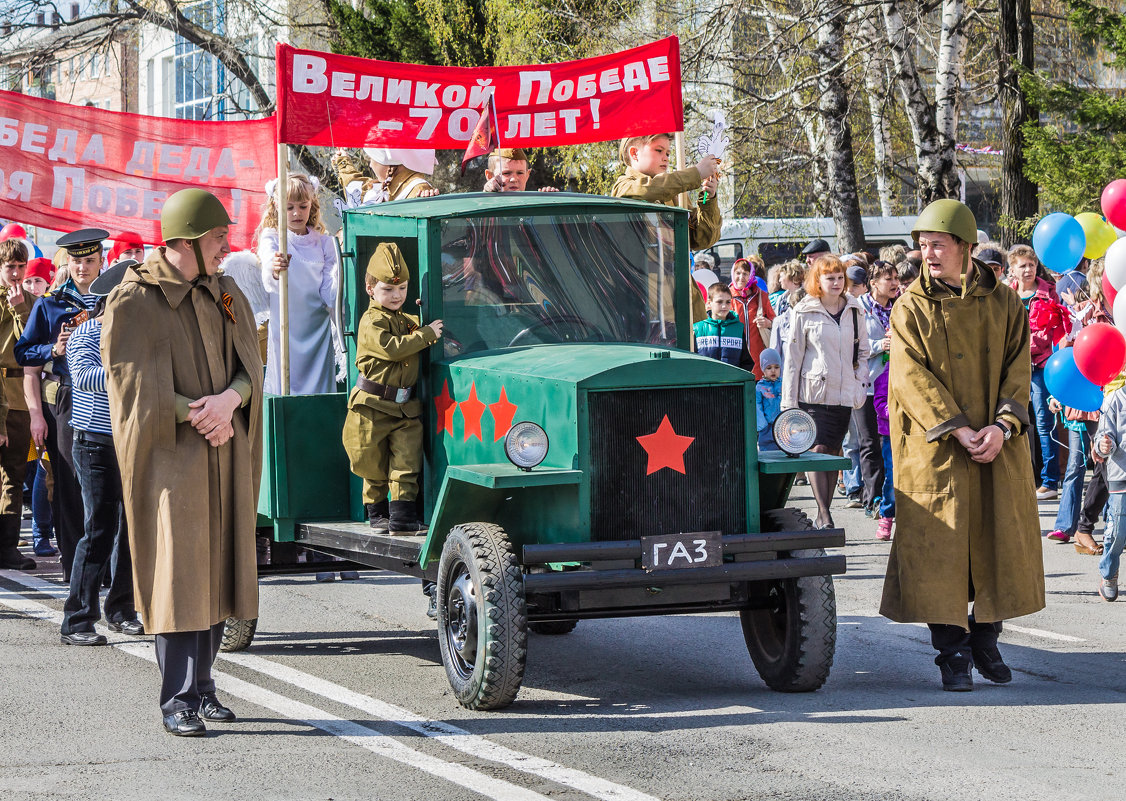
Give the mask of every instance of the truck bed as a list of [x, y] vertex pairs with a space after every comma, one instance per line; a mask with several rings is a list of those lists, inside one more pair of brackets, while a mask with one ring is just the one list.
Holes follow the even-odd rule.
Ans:
[[405, 536], [374, 532], [366, 522], [337, 521], [299, 523], [295, 529], [295, 539], [298, 544], [319, 552], [342, 558], [366, 567], [384, 569], [421, 578], [433, 579], [437, 571], [436, 563], [427, 570], [419, 568], [419, 556], [425, 539], [424, 535]]

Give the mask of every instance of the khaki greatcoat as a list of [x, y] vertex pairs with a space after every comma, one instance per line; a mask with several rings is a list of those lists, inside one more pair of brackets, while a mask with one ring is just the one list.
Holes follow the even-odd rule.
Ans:
[[[263, 371], [251, 307], [232, 278], [215, 276], [188, 282], [164, 259], [163, 248], [156, 248], [142, 265], [130, 270], [108, 298], [101, 343], [115, 444], [120, 467], [132, 558], [136, 603], [148, 633], [201, 631], [229, 617], [253, 620], [258, 614], [255, 527], [261, 464], [261, 411]], [[229, 387], [241, 389], [245, 402], [232, 416], [234, 435], [225, 445], [214, 448], [184, 419], [184, 401], [222, 392]], [[221, 309], [222, 294], [229, 293], [234, 321]]]
[[[895, 303], [891, 317], [891, 353], [889, 371], [889, 410], [896, 502], [896, 534], [889, 559], [880, 612], [891, 620], [967, 626], [968, 602], [973, 601], [977, 621], [992, 622], [1033, 613], [1045, 606], [1044, 576], [1038, 510], [1027, 434], [1031, 370], [1028, 317], [1016, 293], [998, 283], [991, 269], [975, 261], [964, 278], [959, 296], [925, 274]], [[1013, 427], [1013, 434], [991, 464], [974, 462], [951, 432], [965, 424], [977, 430], [1001, 418]]]

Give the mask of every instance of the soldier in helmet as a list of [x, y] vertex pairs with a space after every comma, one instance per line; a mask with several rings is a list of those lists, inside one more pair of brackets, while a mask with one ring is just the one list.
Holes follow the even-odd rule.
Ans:
[[227, 618], [252, 619], [258, 616], [255, 528], [261, 461], [261, 410], [263, 370], [253, 313], [234, 280], [215, 273], [230, 249], [226, 240], [231, 220], [219, 199], [202, 189], [184, 189], [170, 196], [161, 211], [162, 246], [154, 249], [142, 264], [129, 268], [107, 300], [101, 343], [114, 444], [119, 464], [132, 559], [136, 604], [147, 632], [156, 634], [156, 656], [161, 675], [160, 704], [166, 730], [181, 737], [206, 734], [204, 721], [231, 722], [236, 716], [217, 700], [211, 670]]
[[358, 327], [357, 364], [359, 375], [349, 398], [349, 407], [342, 438], [354, 473], [364, 479], [363, 498], [370, 526], [379, 530], [411, 535], [422, 530], [415, 511], [422, 457], [421, 403], [413, 394], [419, 371], [420, 353], [441, 338], [443, 324], [439, 319], [420, 327], [417, 317], [402, 312], [409, 281], [409, 268], [396, 244], [380, 243], [369, 260], [364, 280], [371, 302]]
[[973, 688], [971, 668], [993, 683], [1007, 683], [1013, 678], [996, 645], [1004, 619], [1033, 613], [1045, 607], [1045, 595], [1039, 520], [1027, 437], [1031, 368], [1027, 315], [1017, 294], [999, 283], [992, 269], [969, 256], [978, 234], [974, 214], [956, 200], [939, 200], [926, 207], [911, 232], [924, 258], [921, 276], [896, 303], [891, 316], [891, 354], [889, 368], [889, 405], [898, 525], [887, 568], [880, 613], [897, 622], [925, 622], [929, 627], [944, 690], [967, 691]]

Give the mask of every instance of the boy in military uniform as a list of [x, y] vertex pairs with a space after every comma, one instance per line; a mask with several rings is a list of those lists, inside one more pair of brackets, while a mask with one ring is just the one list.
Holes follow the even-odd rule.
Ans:
[[[713, 155], [705, 155], [694, 167], [668, 172], [670, 137], [667, 133], [623, 139], [620, 144], [620, 159], [627, 165], [626, 172], [616, 180], [611, 192], [612, 197], [625, 197], [675, 206], [678, 195], [703, 189], [698, 206], [690, 210], [689, 223], [689, 240], [692, 251], [708, 249], [718, 240], [721, 230], [722, 218], [716, 193], [718, 186], [718, 163]], [[693, 290], [691, 295], [693, 324], [708, 317], [701, 294]]]
[[422, 455], [421, 403], [413, 394], [419, 371], [419, 353], [442, 337], [443, 323], [438, 319], [421, 328], [417, 317], [401, 312], [407, 294], [409, 270], [397, 245], [381, 242], [367, 265], [365, 283], [371, 302], [358, 327], [357, 367], [360, 374], [349, 398], [349, 407], [342, 438], [354, 473], [364, 479], [363, 498], [370, 526], [376, 529], [405, 534], [422, 533], [415, 506]]

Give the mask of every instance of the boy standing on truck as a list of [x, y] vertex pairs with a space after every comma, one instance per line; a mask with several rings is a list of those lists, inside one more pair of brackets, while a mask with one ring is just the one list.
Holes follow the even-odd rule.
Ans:
[[[668, 133], [624, 138], [620, 144], [620, 159], [627, 165], [625, 173], [616, 180], [611, 193], [613, 197], [625, 197], [675, 206], [678, 194], [703, 190], [697, 207], [691, 209], [689, 220], [690, 247], [693, 252], [711, 247], [719, 239], [722, 223], [722, 218], [716, 194], [718, 186], [718, 163], [713, 155], [705, 155], [694, 167], [668, 172], [668, 166], [671, 138]], [[692, 292], [693, 322], [706, 318], [704, 306], [698, 293]]]
[[438, 319], [420, 328], [418, 317], [401, 312], [408, 290], [409, 269], [397, 245], [381, 242], [369, 260], [364, 281], [371, 302], [358, 327], [357, 365], [359, 376], [349, 398], [349, 409], [343, 431], [343, 441], [354, 474], [363, 478], [363, 499], [370, 527], [391, 533], [412, 534], [424, 532], [415, 509], [422, 455], [421, 403], [413, 394], [419, 371], [419, 354], [442, 336], [443, 323]]

